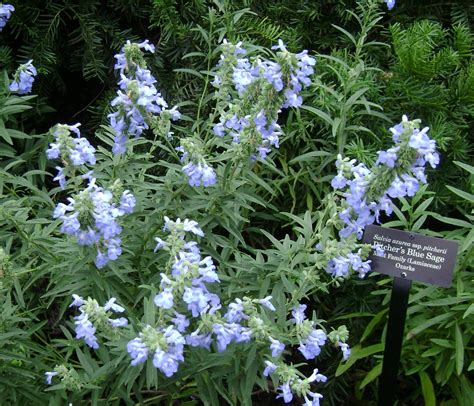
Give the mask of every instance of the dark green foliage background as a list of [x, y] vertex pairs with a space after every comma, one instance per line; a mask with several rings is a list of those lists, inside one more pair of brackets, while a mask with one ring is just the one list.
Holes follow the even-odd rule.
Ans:
[[[462, 246], [453, 287], [447, 290], [415, 285], [412, 296], [414, 302], [407, 323], [408, 338], [403, 348], [402, 405], [432, 404], [433, 395], [444, 406], [469, 404], [474, 395], [468, 375], [472, 373], [473, 297], [472, 200], [461, 192], [474, 193], [473, 174], [454, 161], [473, 164], [474, 148], [474, 4], [469, 0], [429, 2], [400, 0], [391, 13], [382, 14], [386, 7], [357, 6], [355, 1], [253, 0], [219, 1], [189, 0], [129, 0], [97, 1], [21, 0], [13, 3], [17, 10], [0, 37], [0, 62], [11, 72], [20, 64], [32, 58], [39, 73], [34, 89], [33, 109], [21, 111], [10, 119], [9, 127], [39, 135], [58, 122], [82, 122], [86, 132], [104, 123], [116, 85], [113, 57], [125, 41], [149, 39], [157, 45], [157, 53], [147, 61], [159, 80], [159, 87], [169, 104], [197, 101], [208, 85], [193, 72], [210, 70], [209, 56], [218, 57], [213, 51], [224, 37], [232, 41], [247, 41], [268, 48], [281, 37], [293, 52], [305, 48], [318, 55], [317, 78], [305, 96], [305, 107], [300, 113], [290, 112], [283, 117], [285, 136], [272, 168], [258, 168], [255, 172], [273, 186], [273, 194], [261, 186], [252, 191], [273, 208], [248, 212], [250, 223], [244, 235], [250, 251], [269, 248], [269, 241], [256, 231], [263, 228], [278, 238], [295, 235], [296, 223], [282, 212], [299, 216], [323, 206], [338, 152], [370, 164], [376, 158], [376, 151], [390, 145], [387, 128], [404, 114], [421, 119], [431, 130], [442, 156], [441, 168], [429, 174], [431, 194], [428, 205], [408, 200], [391, 220], [393, 226], [460, 240]], [[332, 323], [344, 320], [350, 329], [354, 361], [347, 367], [321, 363], [329, 376], [348, 370], [328, 384], [325, 394], [327, 404], [374, 404], [376, 389], [374, 368], [380, 363], [389, 292], [389, 279], [373, 276], [364, 281], [348, 280], [333, 296], [312, 297], [311, 306], [318, 310], [318, 316]], [[11, 400], [23, 405], [32, 393], [47, 402], [40, 371], [47, 371], [45, 343], [64, 334], [57, 317], [64, 313], [45, 292], [47, 280], [28, 279], [28, 286], [20, 286], [20, 278], [15, 278], [14, 298], [2, 301], [0, 328], [0, 391], [15, 388]], [[42, 188], [52, 186], [46, 175], [27, 171], [48, 169], [43, 152], [48, 141], [40, 135], [2, 145], [0, 167], [3, 185], [0, 200], [0, 241], [8, 247], [26, 247], [36, 253], [31, 263], [22, 263], [24, 270], [43, 267], [40, 258], [56, 249], [46, 243], [35, 224], [47, 223], [54, 204]], [[187, 114], [195, 111], [197, 105], [190, 103], [180, 109]], [[12, 176], [31, 173], [22, 184]], [[4, 262], [0, 275], [7, 275], [10, 263]], [[266, 398], [255, 398], [255, 404], [265, 404]], [[25, 315], [17, 311], [19, 307], [30, 309]], [[182, 395], [189, 398], [193, 385]], [[36, 353], [34, 359], [22, 355]], [[15, 240], [6, 237], [17, 232]], [[5, 196], [13, 196], [18, 200], [10, 201]]]

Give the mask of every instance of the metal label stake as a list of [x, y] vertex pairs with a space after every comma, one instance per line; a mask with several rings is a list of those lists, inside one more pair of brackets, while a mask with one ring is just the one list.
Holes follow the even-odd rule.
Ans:
[[395, 277], [393, 283], [391, 297], [387, 330], [386, 334], [384, 354], [382, 371], [379, 388], [378, 406], [392, 406], [394, 402], [397, 389], [398, 368], [400, 360], [404, 331], [405, 321], [407, 312], [409, 293], [412, 281], [404, 278]]
[[396, 398], [398, 370], [400, 359], [410, 287], [412, 280], [448, 288], [451, 284], [458, 246], [458, 242], [392, 229], [371, 225], [366, 227], [362, 241], [383, 250], [383, 255], [374, 253], [370, 256], [373, 271], [394, 277], [392, 289], [381, 377], [380, 381], [378, 406], [392, 406]]

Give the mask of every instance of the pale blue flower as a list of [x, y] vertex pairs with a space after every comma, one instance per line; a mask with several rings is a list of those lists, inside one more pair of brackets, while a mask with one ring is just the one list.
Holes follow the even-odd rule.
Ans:
[[319, 373], [318, 369], [314, 369], [312, 374], [307, 379], [307, 381], [311, 383], [314, 382], [323, 382], [323, 383], [327, 382], [327, 377], [324, 375]]
[[184, 231], [194, 233], [192, 234], [203, 237], [204, 235], [203, 230], [198, 227], [198, 223], [197, 222], [193, 220], [185, 219], [183, 222], [183, 227]]
[[120, 327], [124, 327], [128, 325], [128, 321], [126, 318], [122, 317], [121, 317], [117, 319], [110, 319], [109, 317], [108, 321], [112, 327], [116, 328]]
[[351, 353], [351, 350], [348, 344], [341, 342], [339, 342], [339, 347], [340, 347], [343, 354], [343, 360], [347, 360], [349, 357]]
[[395, 5], [395, 0], [384, 0], [387, 6], [388, 10], [392, 10]]
[[135, 366], [146, 361], [148, 357], [149, 350], [145, 343], [141, 340], [143, 339], [137, 337], [127, 343], [127, 351], [132, 358], [131, 365]]
[[50, 385], [52, 384], [52, 379], [53, 377], [58, 375], [60, 373], [56, 372], [45, 372], [45, 376], [47, 384]]
[[305, 339], [300, 341], [300, 345], [298, 348], [299, 350], [307, 360], [313, 359], [320, 354], [321, 350], [320, 347], [324, 345], [327, 337], [324, 331], [320, 329], [313, 329], [310, 333]]
[[0, 4], [0, 33], [4, 27], [5, 27], [7, 22], [11, 16], [11, 14], [15, 9], [13, 5], [9, 4]]
[[91, 348], [95, 349], [99, 348], [95, 335], [96, 329], [90, 321], [87, 313], [82, 311], [80, 315], [74, 317], [76, 328], [75, 327], [76, 333], [76, 339], [83, 338], [86, 344]]
[[387, 191], [387, 194], [392, 198], [398, 198], [405, 197], [407, 194], [407, 188], [404, 182], [397, 176], [393, 181]]
[[95, 262], [96, 267], [99, 269], [103, 268], [108, 262], [109, 260], [109, 258], [99, 250], [98, 249], [96, 257]]
[[21, 65], [20, 66], [15, 73], [14, 78], [9, 87], [10, 91], [23, 95], [31, 92], [34, 78], [37, 74], [36, 68], [32, 65], [32, 59], [25, 64]]
[[125, 309], [121, 306], [115, 303], [117, 298], [113, 297], [112, 298], [108, 300], [104, 306], [104, 308], [106, 311], [111, 310], [116, 313], [121, 313], [125, 311]]
[[270, 361], [266, 360], [265, 363], [266, 366], [263, 372], [263, 376], [267, 377], [272, 374], [277, 369], [277, 365], [276, 365]]
[[192, 312], [193, 317], [198, 317], [201, 312], [205, 309], [210, 299], [209, 293], [205, 290], [199, 287], [186, 287], [184, 291], [183, 297], [183, 301], [188, 304], [188, 310]]
[[378, 164], [383, 164], [389, 167], [389, 168], [393, 168], [395, 167], [395, 163], [397, 159], [397, 153], [400, 148], [401, 147], [393, 147], [385, 151], [379, 151], [378, 154], [378, 158], [376, 162], [376, 166]]
[[78, 213], [76, 212], [72, 214], [67, 216], [63, 216], [62, 218], [63, 222], [60, 229], [62, 233], [67, 234], [75, 234], [80, 228], [80, 223], [78, 219]]
[[191, 346], [194, 347], [198, 347], [205, 348], [209, 350], [212, 342], [212, 339], [211, 334], [200, 334], [199, 331], [195, 331], [190, 334], [191, 335], [186, 336], [186, 343]]
[[190, 322], [185, 315], [175, 312], [175, 318], [170, 319], [176, 327], [177, 330], [181, 333], [183, 333], [190, 324]]
[[164, 291], [155, 296], [154, 301], [155, 305], [162, 308], [167, 309], [168, 309], [172, 308], [174, 304], [173, 299], [172, 288], [165, 288]]
[[71, 307], [78, 307], [82, 306], [85, 302], [83, 298], [82, 297], [77, 295], [78, 294], [72, 294], [73, 299], [74, 299], [72, 303], [68, 306]]
[[179, 363], [179, 359], [172, 354], [167, 353], [160, 349], [157, 349], [153, 357], [153, 365], [157, 368], [161, 370], [165, 376], [170, 377], [177, 372]]
[[296, 324], [301, 324], [306, 318], [305, 311], [307, 307], [307, 305], [301, 304], [293, 308], [292, 313], [293, 319], [292, 317], [291, 321]]
[[270, 349], [272, 352], [272, 357], [276, 357], [284, 351], [285, 347], [285, 345], [279, 341], [274, 339], [271, 337], [269, 337], [270, 343], [271, 341]]
[[347, 184], [347, 179], [342, 176], [342, 174], [339, 174], [333, 178], [331, 182], [331, 186], [335, 189], [340, 189], [346, 186]]
[[58, 181], [62, 190], [64, 190], [66, 186], [66, 178], [64, 174], [64, 168], [57, 166], [56, 165], [57, 172], [58, 170], [57, 174], [53, 179], [54, 181]]
[[268, 296], [264, 298], [257, 301], [261, 304], [261, 305], [272, 311], [276, 311], [276, 309], [272, 303], [271, 302], [272, 296]]
[[[303, 406], [320, 406], [320, 399], [324, 398], [323, 397], [321, 394], [309, 391], [304, 395], [305, 404], [304, 402]], [[309, 395], [311, 398], [311, 399], [308, 397]]]
[[223, 123], [221, 121], [213, 126], [213, 131], [216, 136], [223, 137], [225, 134], [225, 128]]
[[283, 398], [283, 399], [285, 403], [289, 403], [291, 402], [293, 398], [293, 394], [290, 387], [289, 382], [286, 383], [281, 385], [277, 388], [277, 389], [281, 391], [281, 395], [280, 393], [276, 398]]
[[216, 337], [217, 348], [219, 352], [223, 352], [231, 342], [236, 340], [239, 336], [242, 328], [239, 324], [233, 323], [217, 324], [217, 323], [213, 325], [213, 332], [215, 333]]
[[241, 299], [237, 298], [234, 302], [231, 302], [228, 306], [228, 310], [227, 312], [224, 316], [229, 323], [237, 323], [244, 319], [248, 318], [249, 317], [245, 315], [244, 310], [243, 303]]

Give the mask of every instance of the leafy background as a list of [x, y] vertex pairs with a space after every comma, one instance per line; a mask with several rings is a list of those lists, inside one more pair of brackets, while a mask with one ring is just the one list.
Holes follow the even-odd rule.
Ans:
[[[123, 282], [112, 266], [108, 275], [92, 274], [83, 259], [71, 262], [71, 251], [50, 219], [58, 191], [54, 190], [44, 152], [49, 141], [45, 133], [55, 122], [82, 122], [86, 133], [104, 125], [116, 84], [112, 59], [125, 41], [148, 38], [157, 45], [157, 54], [147, 60], [159, 81], [161, 91], [170, 104], [182, 103], [181, 110], [190, 115], [200, 109], [203, 117], [209, 112], [201, 96], [210, 94], [209, 81], [205, 74], [217, 61], [216, 47], [223, 38], [270, 47], [281, 37], [293, 52], [305, 48], [317, 56], [317, 74], [300, 113], [288, 112], [284, 118], [285, 138], [269, 165], [254, 169], [254, 182], [241, 192], [239, 205], [225, 196], [207, 226], [219, 237], [209, 240], [207, 249], [228, 271], [228, 278], [260, 281], [259, 269], [305, 268], [305, 259], [295, 262], [293, 255], [304, 247], [303, 230], [316, 220], [310, 214], [325, 205], [337, 152], [370, 164], [389, 139], [386, 128], [406, 114], [428, 124], [442, 154], [441, 168], [429, 175], [430, 187], [406, 202], [385, 225], [460, 241], [460, 250], [452, 287], [446, 290], [415, 283], [412, 288], [400, 376], [401, 405], [472, 405], [474, 401], [472, 378], [473, 293], [473, 176], [474, 84], [473, 43], [474, 6], [470, 0], [434, 2], [402, 1], [388, 14], [383, 2], [313, 1], [234, 1], [172, 0], [56, 1], [27, 0], [13, 3], [17, 9], [1, 36], [0, 61], [10, 73], [20, 64], [32, 58], [40, 74], [33, 89], [38, 96], [0, 99], [0, 284], [0, 389], [9, 403], [23, 404], [30, 399], [58, 405], [70, 395], [46, 393], [42, 373], [72, 350], [65, 336], [70, 292], [83, 288], [102, 296]], [[344, 321], [350, 329], [353, 352], [349, 362], [337, 366], [323, 354], [321, 366], [332, 377], [324, 391], [327, 404], [375, 404], [377, 376], [380, 372], [391, 280], [376, 274], [365, 280], [349, 280], [330, 295], [310, 294], [309, 303], [331, 326]], [[211, 391], [213, 377], [206, 371], [201, 379], [186, 379], [178, 392], [174, 381], [153, 397], [134, 392], [135, 401], [191, 402], [198, 390], [202, 399], [224, 396]], [[177, 199], [183, 194], [172, 177], [160, 182], [146, 181], [151, 192], [169, 197], [142, 209], [153, 210], [160, 203], [155, 219], [135, 228], [156, 229], [163, 214], [185, 214], [189, 208]], [[119, 383], [103, 377], [113, 370], [111, 364], [95, 378], [102, 391], [86, 388], [83, 394], [94, 402], [126, 397]], [[133, 162], [123, 163], [123, 178], [135, 179], [132, 174], [146, 169], [151, 176], [163, 176], [174, 162], [164, 153], [159, 157], [168, 163], [150, 169]], [[199, 193], [193, 199], [203, 220], [210, 203]], [[76, 357], [92, 374], [96, 367], [92, 358], [76, 351]], [[256, 390], [254, 404], [272, 404], [272, 398]], [[106, 147], [111, 139], [105, 131], [94, 141]], [[193, 130], [193, 123], [185, 122], [180, 129], [184, 134]], [[3, 90], [8, 84], [8, 78], [2, 78]], [[50, 340], [62, 347], [60, 353]], [[270, 241], [264, 230], [275, 238]]]

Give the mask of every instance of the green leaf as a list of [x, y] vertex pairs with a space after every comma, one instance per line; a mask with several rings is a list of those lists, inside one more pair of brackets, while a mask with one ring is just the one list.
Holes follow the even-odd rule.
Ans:
[[432, 382], [428, 374], [424, 371], [420, 371], [419, 374], [425, 406], [436, 406], [436, 400], [433, 383]]
[[468, 201], [472, 203], [474, 203], [474, 195], [471, 194], [462, 190], [456, 188], [448, 185], [446, 185], [447, 188], [457, 195]]
[[456, 363], [456, 371], [458, 376], [461, 375], [463, 369], [464, 363], [464, 348], [462, 334], [458, 324], [456, 322], [455, 327], [455, 341], [456, 359], [455, 357]]
[[312, 161], [312, 158], [317, 157], [327, 156], [331, 156], [332, 154], [326, 151], [312, 151], [307, 153], [306, 153], [296, 157], [292, 159], [289, 163], [290, 165], [295, 163], [298, 162]]
[[339, 125], [340, 125], [342, 120], [341, 119], [340, 117], [335, 117], [333, 121], [332, 128], [332, 135], [335, 139], [336, 138]]
[[366, 87], [356, 91], [345, 103], [346, 107], [351, 107], [356, 101], [358, 99], [366, 92], [370, 89]]
[[428, 206], [430, 205], [434, 198], [435, 197], [432, 197], [424, 201], [417, 207], [414, 213], [415, 215], [418, 214], [423, 214]]
[[18, 105], [14, 105], [6, 106], [0, 109], [0, 115], [7, 115], [16, 114], [30, 109], [33, 107], [26, 105], [22, 105], [16, 104]]
[[382, 370], [382, 362], [378, 364], [369, 372], [361, 383], [359, 388], [362, 389], [367, 385], [374, 380], [381, 374]]
[[453, 161], [456, 165], [466, 170], [467, 171], [472, 175], [474, 175], [474, 166], [469, 165], [465, 163], [457, 161]]
[[393, 205], [393, 208], [394, 212], [398, 218], [403, 224], [405, 227], [408, 223], [408, 222], [405, 216], [401, 211], [396, 205]]
[[384, 347], [384, 343], [380, 343], [363, 348], [359, 345], [357, 345], [351, 349], [351, 354], [349, 358], [345, 363], [341, 363], [338, 367], [335, 374], [336, 377], [339, 376], [349, 369], [358, 360], [383, 351]]
[[174, 72], [188, 73], [188, 74], [196, 76], [201, 79], [203, 79], [204, 78], [202, 74], [199, 72], [198, 71], [186, 68], [180, 68], [178, 69], [174, 69]]
[[463, 315], [463, 319], [464, 319], [469, 316], [469, 315], [474, 313], [474, 303], [472, 303], [468, 308]]
[[5, 127], [4, 122], [4, 121], [0, 119], [0, 138], [3, 138], [8, 144], [13, 145], [13, 142]]
[[453, 316], [449, 313], [445, 313], [430, 319], [429, 319], [423, 323], [420, 324], [416, 327], [411, 330], [407, 333], [407, 340], [409, 340], [422, 331], [428, 328], [437, 324], [441, 324], [444, 321], [452, 317]]
[[454, 218], [446, 217], [440, 215], [436, 213], [431, 213], [431, 216], [440, 221], [444, 223], [461, 227], [462, 227], [470, 228], [474, 226], [470, 223], [466, 221]]
[[321, 110], [315, 108], [310, 106], [306, 106], [304, 105], [300, 107], [302, 110], [306, 110], [312, 113], [320, 118], [324, 121], [329, 125], [332, 125], [333, 121], [329, 114], [326, 113]]
[[428, 216], [425, 214], [418, 219], [412, 227], [412, 231], [416, 232], [420, 230], [421, 226], [422, 227]]
[[354, 37], [353, 35], [343, 28], [338, 26], [334, 24], [331, 24], [332, 26], [347, 36], [347, 37], [357, 48], [357, 42]]
[[375, 327], [379, 324], [381, 320], [385, 315], [388, 311], [388, 309], [383, 309], [383, 310], [376, 314], [368, 324], [359, 342], [363, 342], [366, 338], [368, 338], [371, 333]]

